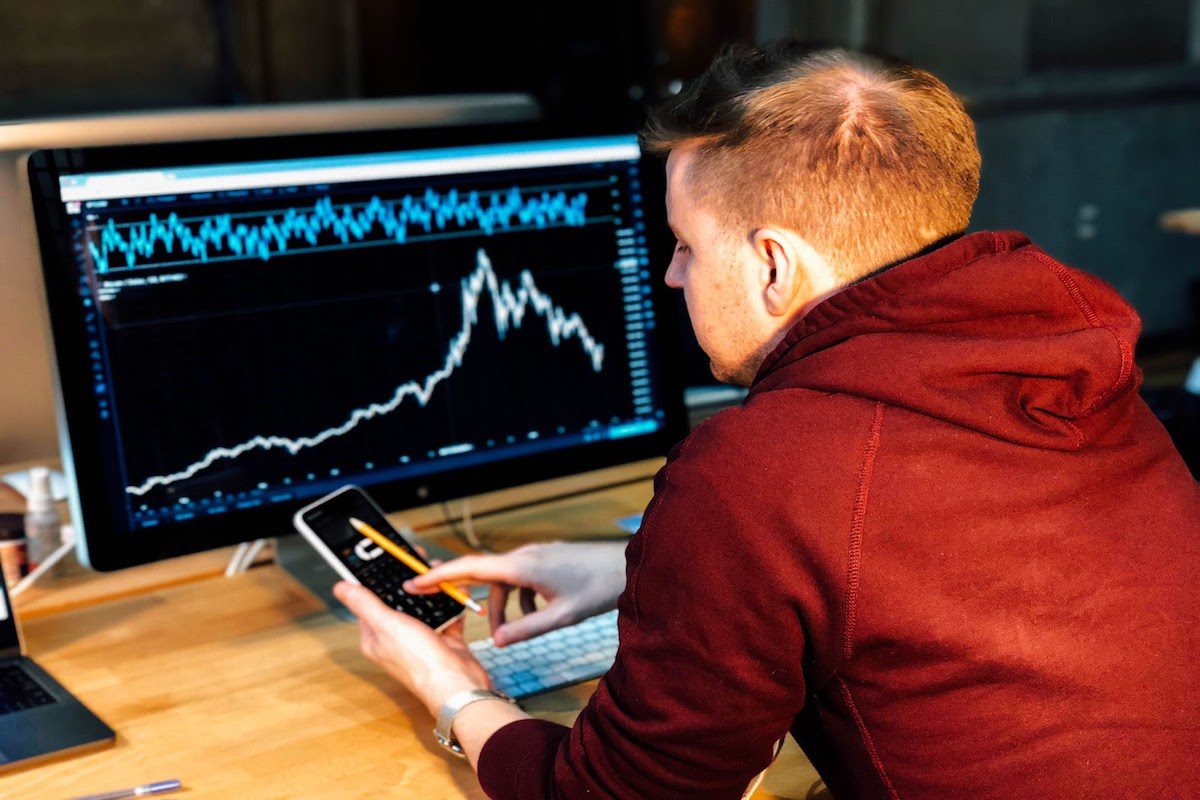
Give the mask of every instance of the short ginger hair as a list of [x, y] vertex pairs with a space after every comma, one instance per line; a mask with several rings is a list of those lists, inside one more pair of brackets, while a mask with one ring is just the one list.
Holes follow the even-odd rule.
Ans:
[[979, 187], [980, 159], [973, 124], [959, 99], [939, 79], [922, 70], [840, 50], [811, 51], [796, 43], [783, 41], [764, 50], [737, 45], [724, 50], [703, 74], [651, 113], [641, 134], [642, 146], [651, 154], [665, 155], [678, 147], [698, 147], [685, 184], [724, 224], [728, 233], [741, 237], [764, 225], [782, 225], [798, 232], [829, 262], [840, 282], [850, 282], [966, 228]]

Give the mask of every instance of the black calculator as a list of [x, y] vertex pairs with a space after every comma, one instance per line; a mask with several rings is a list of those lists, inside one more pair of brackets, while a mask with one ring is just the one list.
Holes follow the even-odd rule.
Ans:
[[446, 594], [410, 595], [402, 589], [403, 582], [415, 576], [414, 571], [374, 542], [355, 531], [349, 520], [353, 517], [367, 524], [422, 562], [426, 562], [407, 539], [390, 525], [376, 503], [359, 486], [347, 485], [297, 512], [293, 520], [295, 527], [343, 579], [361, 584], [372, 591], [389, 607], [415, 617], [435, 629], [442, 628], [464, 613], [464, 606]]

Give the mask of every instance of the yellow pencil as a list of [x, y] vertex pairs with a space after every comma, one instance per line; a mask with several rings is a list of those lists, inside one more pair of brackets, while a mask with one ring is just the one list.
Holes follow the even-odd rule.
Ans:
[[[351, 517], [349, 521], [356, 531], [372, 541], [418, 574], [423, 574], [429, 571], [428, 567], [368, 524], [356, 518]], [[478, 614], [483, 614], [483, 610], [479, 604], [459, 589], [451, 584], [442, 582], [437, 585], [446, 594]]]

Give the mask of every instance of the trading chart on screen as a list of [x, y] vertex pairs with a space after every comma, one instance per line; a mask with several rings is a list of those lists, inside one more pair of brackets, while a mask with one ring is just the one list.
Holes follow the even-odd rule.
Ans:
[[110, 461], [122, 486], [131, 529], [308, 497], [353, 480], [362, 484], [655, 432], [664, 423], [651, 346], [656, 327], [643, 215], [644, 197], [635, 138], [606, 137], [72, 175], [59, 179], [78, 269], [98, 418]]

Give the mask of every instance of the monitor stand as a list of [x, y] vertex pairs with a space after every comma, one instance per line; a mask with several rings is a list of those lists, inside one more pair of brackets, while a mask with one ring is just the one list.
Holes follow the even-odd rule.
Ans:
[[[345, 620], [355, 620], [354, 615], [333, 596], [332, 587], [340, 578], [328, 563], [298, 533], [275, 538], [276, 563], [323, 602], [338, 617]], [[447, 560], [454, 558], [456, 554], [445, 548], [428, 542], [413, 535], [409, 530], [401, 528], [402, 532], [412, 540], [425, 548], [430, 560], [436, 559]]]

